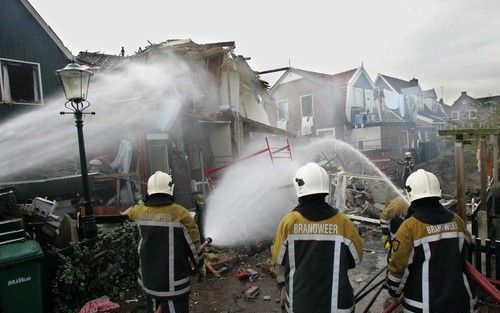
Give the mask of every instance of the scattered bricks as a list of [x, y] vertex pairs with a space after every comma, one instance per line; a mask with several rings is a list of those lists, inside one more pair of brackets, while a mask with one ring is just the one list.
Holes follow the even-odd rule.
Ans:
[[242, 280], [248, 278], [249, 276], [248, 272], [243, 269], [239, 269], [235, 272], [235, 276], [240, 280]]
[[257, 286], [253, 286], [251, 287], [245, 291], [245, 298], [247, 299], [251, 299], [256, 297], [260, 292], [260, 288]]
[[270, 301], [271, 299], [272, 298], [268, 295], [267, 295], [263, 297], [263, 300], [266, 301]]

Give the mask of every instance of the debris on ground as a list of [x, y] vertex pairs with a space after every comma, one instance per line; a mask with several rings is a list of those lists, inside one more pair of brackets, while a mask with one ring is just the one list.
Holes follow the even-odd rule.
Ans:
[[110, 310], [115, 309], [120, 307], [117, 303], [111, 302], [108, 297], [105, 296], [100, 298], [92, 300], [88, 302], [80, 309], [79, 313], [92, 313], [107, 312]]
[[256, 297], [260, 292], [260, 288], [257, 286], [253, 286], [251, 287], [245, 291], [245, 298], [248, 299], [252, 299]]

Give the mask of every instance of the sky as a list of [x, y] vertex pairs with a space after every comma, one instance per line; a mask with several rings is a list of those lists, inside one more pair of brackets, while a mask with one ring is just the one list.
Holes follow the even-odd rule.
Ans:
[[[500, 0], [422, 0], [418, 1], [396, 0], [322, 0], [294, 1], [276, 0], [228, 1], [185, 0], [181, 1], [151, 0], [132, 1], [114, 0], [28, 0], [74, 55], [80, 51], [101, 52], [118, 55], [123, 45], [126, 55], [133, 54], [140, 47], [174, 38], [189, 38], [198, 43], [236, 41], [236, 53], [252, 58], [249, 62], [255, 71], [261, 71], [288, 66], [330, 74], [341, 72], [364, 65], [373, 81], [379, 73], [407, 80], [418, 78], [422, 89], [435, 88], [437, 95], [450, 105], [465, 91], [474, 98], [500, 94]], [[272, 83], [280, 74], [261, 76]]]

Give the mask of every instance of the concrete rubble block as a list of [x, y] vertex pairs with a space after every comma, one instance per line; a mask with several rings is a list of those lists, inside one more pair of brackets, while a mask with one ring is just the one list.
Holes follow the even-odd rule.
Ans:
[[373, 205], [375, 209], [377, 209], [379, 211], [383, 211], [385, 207], [385, 205], [380, 203], [374, 203], [374, 205]]
[[247, 299], [251, 299], [256, 297], [260, 292], [260, 288], [257, 286], [253, 286], [251, 287], [245, 291], [245, 298]]
[[270, 301], [271, 299], [271, 297], [269, 295], [265, 295], [263, 298], [264, 301]]

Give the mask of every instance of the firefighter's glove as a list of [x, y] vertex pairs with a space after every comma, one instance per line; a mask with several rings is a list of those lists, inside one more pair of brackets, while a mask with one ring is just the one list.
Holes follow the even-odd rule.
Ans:
[[386, 247], [386, 243], [389, 242], [389, 236], [387, 235], [382, 235], [381, 238], [381, 243], [384, 248]]

